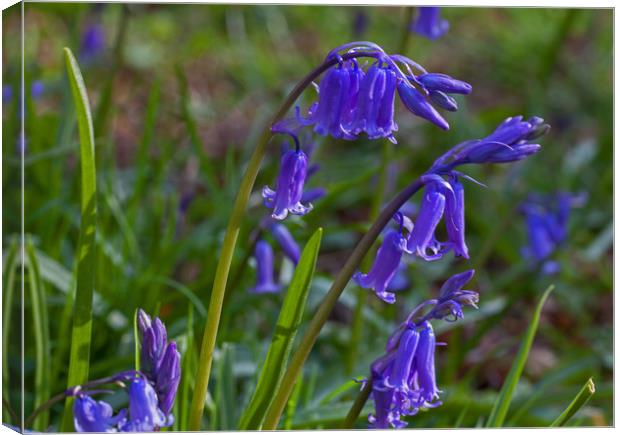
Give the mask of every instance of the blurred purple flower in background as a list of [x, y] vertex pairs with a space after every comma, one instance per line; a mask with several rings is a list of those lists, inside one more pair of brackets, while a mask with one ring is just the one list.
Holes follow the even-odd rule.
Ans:
[[439, 38], [447, 32], [449, 28], [449, 22], [446, 20], [440, 17], [440, 7], [418, 7], [418, 15], [416, 20], [411, 25], [410, 29], [420, 35], [429, 39], [434, 40]]
[[2, 98], [3, 104], [6, 104], [11, 101], [13, 94], [13, 90], [11, 85], [3, 85], [2, 92]]
[[31, 95], [33, 99], [37, 99], [41, 97], [44, 93], [45, 87], [42, 81], [40, 80], [36, 80], [32, 82], [31, 87]]
[[80, 49], [79, 53], [80, 61], [86, 64], [91, 63], [105, 51], [106, 41], [106, 36], [104, 28], [101, 24], [89, 24], [82, 35]]
[[274, 276], [273, 251], [269, 243], [263, 240], [259, 240], [256, 245], [255, 251], [257, 282], [256, 280], [256, 285], [249, 290], [252, 293], [276, 293], [280, 291], [280, 286], [274, 282]]
[[520, 211], [524, 215], [529, 245], [522, 248], [522, 254], [530, 263], [534, 267], [540, 266], [543, 274], [553, 274], [558, 272], [560, 268], [558, 263], [550, 259], [553, 254], [566, 240], [569, 214], [572, 207], [581, 206], [585, 203], [586, 193], [576, 195], [566, 192], [559, 192], [549, 195], [531, 194], [527, 200], [520, 206]]
[[275, 240], [277, 241], [285, 255], [296, 265], [299, 261], [300, 255], [300, 248], [287, 228], [282, 224], [277, 223], [273, 223], [270, 227], [271, 233]]
[[370, 19], [368, 15], [365, 11], [360, 9], [356, 11], [353, 18], [352, 33], [355, 39], [362, 37], [365, 34], [369, 24]]

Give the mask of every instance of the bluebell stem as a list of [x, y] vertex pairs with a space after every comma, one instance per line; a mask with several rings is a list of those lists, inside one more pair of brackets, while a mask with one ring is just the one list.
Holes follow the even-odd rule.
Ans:
[[306, 206], [301, 203], [307, 168], [307, 157], [303, 151], [299, 149], [286, 152], [282, 157], [280, 171], [276, 182], [275, 191], [266, 186], [263, 189], [262, 194], [265, 206], [273, 209], [272, 218], [282, 220], [286, 218], [289, 213], [300, 215], [304, 215], [312, 209], [311, 205]]
[[130, 382], [128, 389], [129, 401], [129, 420], [120, 426], [121, 431], [126, 432], [138, 432], [149, 431], [151, 432], [168, 425], [172, 423], [166, 417], [159, 407], [158, 398], [156, 392], [148, 381], [142, 377], [137, 377]]
[[160, 407], [166, 416], [168, 415], [173, 405], [180, 380], [180, 354], [177, 349], [175, 342], [168, 342], [166, 329], [160, 319], [156, 317], [152, 320], [141, 308], [138, 312], [138, 325], [142, 337], [141, 352], [141, 370], [153, 385], [159, 399]]
[[113, 410], [110, 404], [104, 401], [97, 401], [92, 398], [86, 393], [79, 393], [75, 399], [73, 407], [74, 423], [76, 432], [117, 432], [119, 425], [125, 424], [126, 420], [127, 410], [123, 408], [117, 415], [113, 415]]
[[270, 227], [271, 233], [280, 246], [285, 255], [295, 264], [299, 263], [300, 253], [300, 248], [287, 228], [282, 224], [277, 223], [273, 223]]
[[[401, 420], [401, 416], [408, 416], [416, 414], [420, 408], [431, 408], [441, 405], [439, 398], [441, 392], [437, 386], [435, 367], [435, 351], [437, 345], [432, 325], [428, 322], [432, 319], [450, 320], [456, 311], [460, 315], [456, 318], [462, 318], [462, 306], [476, 306], [478, 293], [461, 288], [473, 277], [474, 271], [470, 270], [453, 276], [445, 282], [440, 291], [439, 298], [425, 302], [414, 309], [388, 340], [385, 354], [371, 364], [372, 394], [375, 405], [375, 413], [369, 416], [370, 428], [403, 428], [408, 424]], [[420, 317], [421, 311], [429, 306], [433, 308], [426, 314]]]
[[275, 283], [273, 277], [274, 273], [273, 264], [273, 251], [269, 243], [263, 240], [259, 240], [256, 245], [255, 252], [257, 279], [256, 285], [250, 289], [250, 292], [255, 293], [276, 293], [280, 291], [280, 286]]
[[411, 30], [422, 36], [432, 40], [438, 39], [448, 31], [449, 27], [449, 21], [440, 18], [440, 7], [418, 7], [419, 13], [416, 21], [412, 23]]
[[377, 297], [390, 304], [395, 303], [395, 295], [387, 290], [390, 282], [396, 273], [403, 253], [406, 249], [406, 240], [400, 231], [392, 230], [388, 230], [382, 244], [378, 250], [373, 264], [370, 270], [366, 275], [359, 272], [353, 275], [354, 281], [364, 288], [370, 288], [374, 290]]
[[[434, 103], [443, 108], [452, 111], [457, 110], [457, 103], [448, 93], [469, 94], [472, 86], [444, 74], [429, 73], [421, 66], [412, 60], [402, 55], [389, 55], [373, 42], [352, 42], [336, 48], [328, 54], [328, 59], [335, 57], [340, 62], [327, 71], [318, 88], [319, 100], [310, 106], [307, 117], [302, 117], [298, 107], [296, 120], [300, 126], [313, 125], [315, 132], [321, 135], [330, 135], [335, 138], [352, 140], [364, 132], [371, 139], [386, 138], [395, 143], [394, 133], [398, 128], [393, 118], [394, 112], [394, 99], [396, 90], [405, 105], [412, 113], [429, 121], [443, 129], [448, 129], [449, 125], [431, 104]], [[365, 73], [355, 59], [343, 60], [341, 53], [363, 53], [363, 56], [377, 59]]]

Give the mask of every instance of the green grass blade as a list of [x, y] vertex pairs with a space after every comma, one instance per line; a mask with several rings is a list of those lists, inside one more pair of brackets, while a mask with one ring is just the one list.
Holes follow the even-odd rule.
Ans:
[[229, 343], [223, 343], [220, 356], [218, 363], [218, 369], [217, 386], [215, 396], [215, 401], [217, 408], [217, 413], [218, 429], [223, 430], [230, 430], [234, 429], [236, 404], [235, 400], [233, 366], [235, 358], [233, 345]]
[[595, 384], [590, 377], [585, 384], [567, 408], [551, 423], [550, 427], [557, 427], [564, 426], [588, 401], [595, 393]]
[[[11, 337], [12, 328], [11, 319], [15, 282], [15, 273], [18, 260], [19, 261], [17, 244], [16, 239], [14, 239], [7, 251], [6, 258], [3, 270], [3, 306], [2, 329], [2, 358], [3, 370], [2, 374], [3, 384], [3, 400], [9, 404], [10, 376], [8, 359], [9, 351], [9, 337]], [[8, 412], [7, 406], [3, 406], [3, 417], [6, 422], [11, 421], [14, 425], [19, 423], [16, 421], [12, 421]]]
[[537, 306], [529, 326], [523, 338], [515, 359], [507, 376], [489, 417], [486, 426], [489, 427], [502, 427], [511, 402], [515, 390], [528, 357], [529, 351], [533, 342], [538, 326], [543, 305], [554, 287], [552, 284], [546, 289]]
[[194, 337], [193, 314], [193, 305], [189, 304], [187, 320], [187, 329], [185, 339], [185, 347], [182, 353], [182, 363], [181, 379], [177, 402], [179, 407], [179, 412], [175, 415], [179, 415], [179, 426], [178, 430], [186, 431], [188, 422], [189, 412], [190, 384], [191, 374], [195, 369], [195, 361], [196, 357]]
[[[95, 241], [97, 210], [96, 203], [96, 182], [95, 149], [92, 120], [88, 98], [84, 82], [78, 65], [70, 49], [64, 48], [65, 57], [70, 85], [76, 109], [80, 143], [81, 188], [81, 217], [79, 241], [77, 249], [76, 288], [73, 312], [73, 322], [71, 336], [71, 345], [67, 387], [82, 384], [88, 380], [92, 322], [92, 302], [95, 283], [95, 276], [96, 252]], [[65, 410], [61, 427], [61, 431], [69, 431], [73, 429], [71, 414], [72, 400], [66, 400]]]
[[[35, 352], [35, 389], [34, 408], [37, 408], [51, 397], [51, 385], [50, 348], [48, 314], [47, 304], [45, 291], [43, 287], [38, 264], [34, 248], [30, 240], [27, 241], [26, 248], [30, 294], [30, 302], [32, 310], [32, 324], [34, 336]], [[46, 431], [49, 419], [49, 412], [45, 411], [40, 413], [34, 421], [33, 430], [38, 431]]]
[[240, 421], [239, 430], [254, 430], [260, 428], [267, 409], [273, 397], [281, 382], [297, 330], [301, 322], [311, 282], [314, 272], [323, 230], [319, 228], [306, 244], [284, 300], [269, 349], [259, 377], [256, 389], [249, 404]]

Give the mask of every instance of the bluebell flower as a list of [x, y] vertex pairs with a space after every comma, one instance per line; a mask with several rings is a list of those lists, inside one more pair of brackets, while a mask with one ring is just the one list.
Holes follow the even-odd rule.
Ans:
[[541, 266], [541, 271], [545, 274], [553, 274], [559, 272], [559, 264], [550, 258], [560, 245], [566, 241], [568, 220], [571, 207], [582, 205], [585, 199], [585, 195], [575, 195], [565, 192], [544, 196], [533, 194], [519, 207], [525, 218], [528, 240], [528, 246], [522, 248], [523, 256], [531, 263], [532, 267]]
[[456, 257], [461, 257], [469, 259], [468, 250], [465, 240], [464, 194], [464, 189], [457, 176], [452, 175], [449, 180], [453, 193], [445, 196], [446, 200], [445, 207], [445, 223], [448, 240], [443, 246], [448, 250], [453, 250]]
[[368, 14], [363, 10], [356, 10], [353, 20], [353, 36], [357, 38], [363, 36], [367, 29], [370, 20]]
[[406, 249], [406, 240], [400, 231], [393, 230], [389, 230], [386, 234], [381, 246], [378, 250], [374, 261], [369, 272], [365, 275], [358, 271], [353, 277], [354, 281], [358, 283], [361, 287], [373, 289], [377, 297], [390, 304], [395, 302], [395, 296], [393, 292], [388, 291], [388, 285], [396, 273], [403, 253]]
[[[450, 321], [455, 312], [459, 312], [457, 318], [462, 318], [462, 306], [476, 306], [478, 293], [461, 288], [473, 277], [474, 271], [470, 270], [453, 276], [445, 282], [440, 290], [438, 298], [427, 301], [415, 308], [404, 321], [388, 339], [385, 354], [374, 361], [371, 366], [372, 390], [371, 394], [375, 404], [375, 413], [369, 415], [370, 428], [402, 428], [408, 424], [400, 418], [416, 414], [420, 408], [433, 408], [441, 405], [440, 396], [441, 391], [437, 385], [435, 366], [435, 353], [437, 344], [432, 325], [429, 321], [433, 319], [442, 319]], [[426, 314], [418, 318], [416, 317], [429, 306], [433, 308]]]
[[11, 85], [3, 85], [2, 92], [2, 98], [3, 104], [6, 104], [11, 101], [13, 94], [13, 90]]
[[449, 125], [446, 121], [432, 105], [430, 101], [419, 91], [413, 86], [407, 82], [401, 81], [398, 85], [398, 92], [401, 100], [408, 110], [418, 116], [431, 122], [444, 130], [449, 130]]
[[444, 191], [434, 182], [426, 186], [421, 204], [419, 213], [415, 221], [414, 227], [407, 241], [407, 252], [415, 254], [428, 261], [436, 260], [442, 257], [441, 244], [435, 237], [435, 231], [443, 215], [446, 202], [446, 197]]
[[[414, 114], [431, 122], [443, 129], [448, 129], [449, 125], [443, 117], [438, 113], [433, 104], [450, 111], [457, 110], [456, 100], [447, 94], [467, 94], [471, 92], [471, 85], [443, 74], [429, 73], [421, 66], [412, 60], [402, 55], [388, 55], [376, 44], [369, 42], [352, 42], [338, 47], [330, 52], [327, 57], [338, 59], [338, 65], [328, 69], [318, 87], [318, 101], [311, 105], [306, 117], [302, 117], [298, 107], [296, 119], [298, 127], [312, 125], [316, 133], [342, 139], [352, 140], [364, 133], [371, 139], [387, 138], [396, 144], [394, 133], [399, 129], [394, 120], [394, 100], [396, 91], [407, 109]], [[341, 52], [350, 53], [363, 52], [364, 56], [376, 59], [365, 73], [355, 59], [343, 60]]]
[[449, 21], [440, 18], [440, 7], [419, 7], [418, 10], [419, 11], [417, 19], [411, 26], [411, 30], [429, 39], [434, 40], [439, 38], [447, 32], [449, 28]]
[[126, 420], [127, 409], [122, 409], [117, 415], [113, 415], [113, 410], [110, 404], [104, 401], [97, 401], [92, 398], [86, 393], [79, 393], [75, 399], [73, 406], [74, 424], [76, 432], [118, 432], [118, 426], [124, 424]]
[[393, 133], [399, 129], [393, 119], [394, 113], [394, 99], [397, 81], [396, 73], [388, 67], [381, 67], [377, 65], [372, 65], [364, 76], [359, 89], [356, 104], [353, 108], [353, 124], [346, 124], [346, 129], [356, 136], [365, 131], [369, 139], [386, 138], [395, 143]]
[[396, 273], [389, 283], [387, 289], [388, 292], [394, 293], [402, 291], [407, 289], [410, 285], [410, 281], [408, 276], [406, 272], [407, 271], [407, 267], [405, 263], [401, 262], [398, 267]]
[[180, 366], [180, 354], [177, 349], [175, 341], [168, 342], [166, 329], [160, 319], [156, 317], [152, 320], [141, 308], [138, 312], [138, 325], [142, 337], [141, 350], [141, 370], [153, 385], [159, 400], [161, 410], [168, 415], [173, 405], [180, 380], [181, 371]]
[[319, 187], [315, 188], [311, 188], [304, 191], [302, 195], [301, 202], [304, 203], [311, 203], [316, 201], [324, 197], [327, 193], [326, 189]]
[[39, 80], [35, 80], [31, 85], [31, 95], [34, 99], [38, 99], [42, 96], [45, 89], [43, 82]]
[[91, 62], [104, 51], [106, 43], [106, 34], [103, 26], [99, 24], [91, 24], [86, 29], [82, 35], [79, 58], [84, 62], [87, 63]]
[[266, 186], [263, 189], [262, 194], [265, 206], [273, 209], [272, 218], [282, 220], [286, 218], [289, 213], [300, 215], [304, 215], [312, 209], [312, 205], [303, 205], [301, 202], [306, 176], [307, 166], [307, 157], [305, 153], [299, 149], [286, 152], [282, 157], [280, 171], [276, 182], [275, 191]]
[[468, 164], [493, 163], [507, 163], [521, 160], [539, 151], [541, 145], [531, 142], [547, 133], [550, 125], [545, 124], [543, 118], [533, 117], [524, 122], [522, 115], [508, 118], [501, 123], [491, 135], [479, 140], [470, 140], [457, 145], [435, 161], [430, 172], [446, 172], [460, 165]]
[[273, 223], [270, 227], [271, 233], [280, 246], [285, 255], [295, 264], [299, 263], [300, 255], [300, 249], [297, 243], [289, 231], [284, 225], [277, 223]]
[[276, 293], [280, 291], [280, 286], [275, 283], [274, 279], [273, 251], [269, 243], [263, 240], [259, 240], [256, 245], [255, 252], [257, 280], [255, 286], [250, 289], [250, 292], [255, 293]]
[[170, 425], [172, 422], [167, 419], [164, 413], [159, 407], [158, 398], [156, 392], [148, 381], [141, 377], [137, 377], [130, 382], [128, 389], [129, 403], [129, 419], [124, 423], [119, 426], [122, 432], [142, 432], [147, 431], [152, 432], [162, 427]]

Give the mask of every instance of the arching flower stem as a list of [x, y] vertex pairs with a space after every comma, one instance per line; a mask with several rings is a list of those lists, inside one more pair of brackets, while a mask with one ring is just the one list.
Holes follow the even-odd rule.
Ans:
[[322, 327], [326, 322], [335, 304], [353, 275], [381, 232], [390, 221], [395, 213], [419, 190], [425, 185], [419, 177], [395, 196], [386, 206], [368, 231], [360, 240], [345, 263], [333, 282], [331, 287], [316, 311], [298, 348], [294, 354], [282, 380], [281, 384], [267, 412], [262, 430], [275, 430], [279, 420], [305, 362], [309, 355]]
[[[267, 145], [272, 137], [271, 126], [283, 118], [298, 98], [308, 86], [324, 72], [341, 61], [362, 57], [369, 57], [376, 58], [376, 52], [347, 52], [337, 57], [329, 57], [313, 70], [296, 85], [269, 123], [265, 126], [249, 161], [236, 196], [225, 234], [215, 274], [204, 332], [190, 411], [188, 430], [193, 431], [199, 430], [204, 408], [213, 357], [229, 272], [239, 233], [250, 195], [253, 189], [260, 166], [264, 157]], [[359, 264], [359, 260], [351, 270], [346, 280], [347, 282]], [[382, 227], [390, 220], [390, 214]], [[370, 242], [374, 242], [375, 236]], [[362, 255], [366, 253], [367, 247]]]

